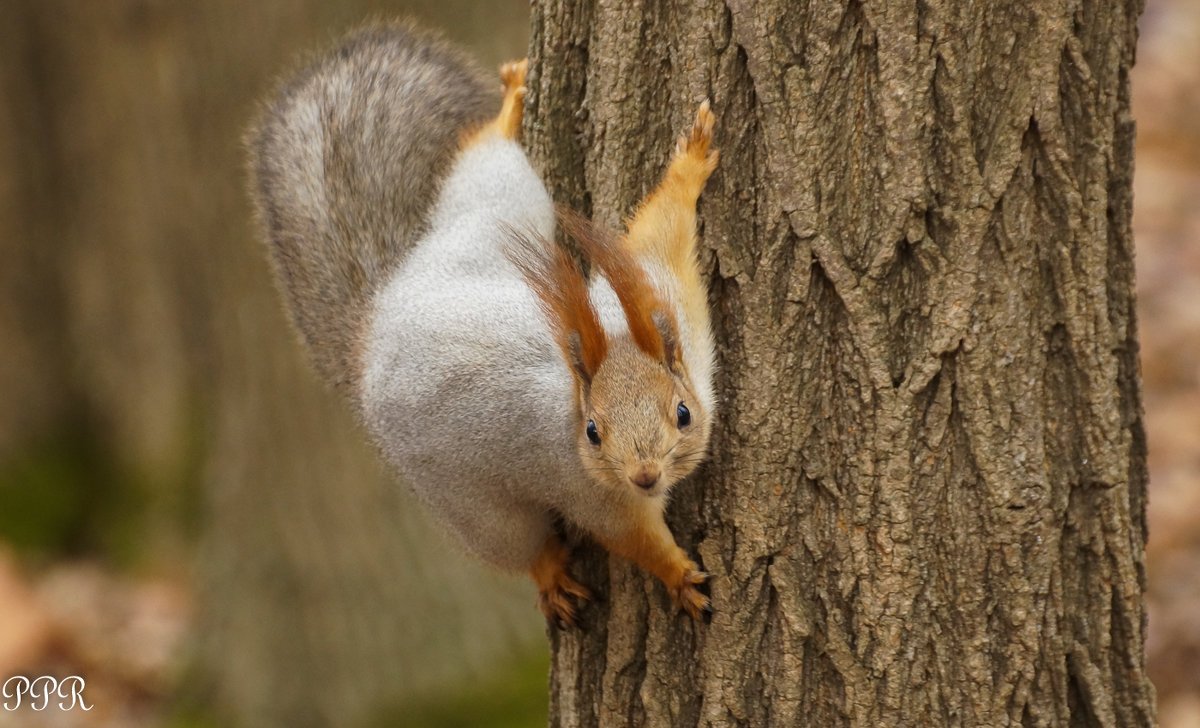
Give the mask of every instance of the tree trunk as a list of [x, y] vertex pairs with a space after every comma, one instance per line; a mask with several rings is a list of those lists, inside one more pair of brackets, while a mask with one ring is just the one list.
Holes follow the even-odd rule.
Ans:
[[710, 465], [676, 490], [668, 523], [710, 574], [715, 616], [703, 625], [673, 611], [663, 588], [628, 564], [583, 546], [582, 579], [606, 597], [587, 610], [582, 631], [553, 634], [552, 726], [1036, 725], [1151, 726], [1155, 700], [1144, 670], [1145, 443], [1140, 402], [1130, 223], [1133, 134], [1128, 81], [1141, 2], [931, 2], [887, 6], [874, 3], [666, 0], [656, 3], [544, 2], [534, 12], [526, 140], [555, 198], [615, 225], [661, 174], [673, 141], [705, 95], [713, 97], [722, 164], [701, 199], [703, 249], [719, 346], [719, 413]]

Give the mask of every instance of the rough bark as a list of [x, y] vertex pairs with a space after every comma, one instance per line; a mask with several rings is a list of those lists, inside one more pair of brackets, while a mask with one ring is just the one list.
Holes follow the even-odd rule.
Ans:
[[719, 342], [721, 411], [710, 464], [677, 491], [668, 523], [712, 575], [713, 622], [699, 625], [670, 609], [663, 589], [635, 568], [584, 545], [579, 576], [606, 597], [588, 610], [582, 631], [552, 634], [552, 726], [692, 726], [897, 725], [1150, 726], [1155, 700], [1144, 670], [1145, 453], [1134, 310], [1130, 195], [1133, 133], [1128, 80], [1136, 36], [1137, 0], [899, 4], [727, 0], [620, 2], [540, 2], [534, 11], [526, 139], [556, 199], [615, 225], [662, 172], [672, 141], [702, 97], [713, 97], [723, 163], [701, 199], [703, 248]]

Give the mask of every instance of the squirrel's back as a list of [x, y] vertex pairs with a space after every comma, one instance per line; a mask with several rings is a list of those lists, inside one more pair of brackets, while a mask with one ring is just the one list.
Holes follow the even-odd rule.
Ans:
[[425, 231], [437, 193], [465, 132], [494, 116], [500, 100], [493, 83], [459, 52], [429, 33], [405, 25], [371, 25], [354, 32], [285, 83], [264, 110], [249, 139], [253, 190], [277, 275], [289, 309], [321, 376], [354, 399], [361, 369], [362, 343], [371, 299]]

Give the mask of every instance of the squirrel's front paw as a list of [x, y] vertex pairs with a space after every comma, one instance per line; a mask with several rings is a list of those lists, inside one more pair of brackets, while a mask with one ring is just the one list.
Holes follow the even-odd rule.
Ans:
[[588, 589], [571, 578], [566, 569], [569, 558], [568, 549], [557, 536], [552, 535], [546, 540], [531, 567], [531, 575], [538, 589], [537, 605], [549, 622], [561, 629], [575, 626], [575, 617], [578, 606], [590, 599], [591, 595]]
[[695, 619], [701, 619], [704, 614], [711, 614], [712, 610], [709, 598], [698, 587], [707, 581], [708, 575], [704, 572], [699, 570], [697, 565], [689, 559], [675, 582], [667, 585], [669, 594], [676, 605], [685, 610]]
[[577, 608], [590, 599], [592, 595], [588, 589], [574, 580], [564, 571], [559, 571], [549, 582], [539, 583], [537, 603], [547, 620], [560, 629], [570, 628], [576, 625]]

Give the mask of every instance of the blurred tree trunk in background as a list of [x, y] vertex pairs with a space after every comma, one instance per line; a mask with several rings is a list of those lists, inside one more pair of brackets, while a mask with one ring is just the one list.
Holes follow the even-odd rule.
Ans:
[[60, 218], [55, 212], [55, 176], [45, 150], [29, 140], [41, 138], [46, 121], [36, 100], [41, 80], [25, 62], [36, 54], [23, 6], [18, 6], [0, 26], [0, 118], [0, 297], [0, 403], [0, 463], [11, 459], [20, 447], [42, 437], [68, 417], [70, 389], [63, 386], [68, 368], [58, 323], [63, 320], [62, 299], [54, 256], [54, 225]]
[[0, 42], [0, 285], [6, 300], [0, 311], [0, 462], [62, 431], [83, 432], [133, 487], [147, 492], [149, 533], [137, 545], [152, 554], [182, 552], [182, 510], [201, 527], [203, 551], [198, 568], [204, 679], [193, 696], [223, 716], [222, 723], [252, 726], [350, 725], [407, 695], [446, 684], [470, 670], [483, 672], [537, 635], [541, 625], [525, 585], [497, 578], [468, 562], [428, 526], [407, 493], [383, 475], [343, 404], [317, 385], [279, 307], [245, 195], [241, 138], [260, 100], [298, 57], [374, 12], [417, 12], [461, 42], [476, 42], [487, 64], [522, 55], [527, 19], [524, 0], [468, 10], [468, 3], [301, 2], [207, 3], [50, 1], [7, 4]]
[[551, 709], [553, 726], [1038, 725], [1151, 726], [1155, 700], [1144, 671], [1145, 444], [1141, 417], [1130, 224], [1133, 132], [1128, 83], [1140, 3], [1135, 0], [900, 4], [729, 0], [725, 3], [672, 1], [658, 3], [546, 2], [534, 10], [526, 139], [556, 198], [614, 225], [660, 176], [673, 142], [705, 95], [714, 99], [721, 164], [700, 202], [720, 357], [721, 411], [711, 464], [677, 491], [670, 518], [675, 535], [710, 571], [715, 617], [705, 626], [672, 612], [663, 589], [628, 564], [587, 550], [583, 578], [607, 597], [587, 611], [584, 630], [554, 636]]

